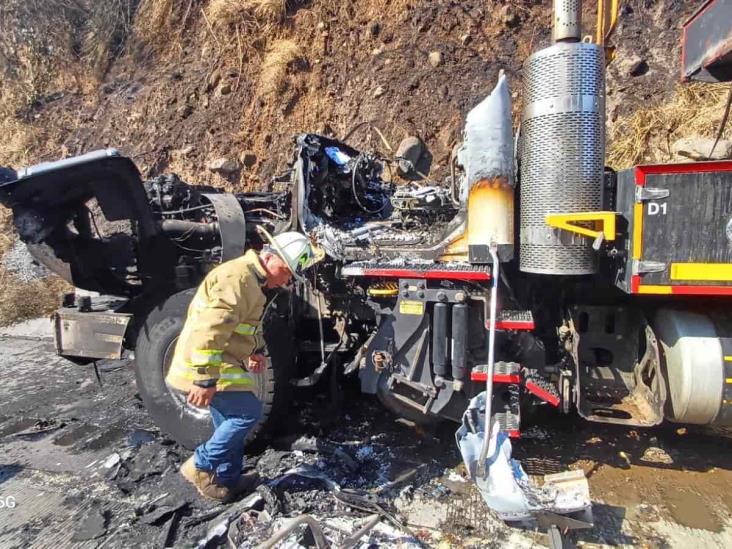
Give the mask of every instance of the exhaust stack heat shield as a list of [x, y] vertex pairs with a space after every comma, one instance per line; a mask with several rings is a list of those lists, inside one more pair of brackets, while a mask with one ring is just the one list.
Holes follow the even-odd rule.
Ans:
[[497, 246], [501, 261], [510, 261], [514, 255], [514, 148], [511, 98], [507, 78], [501, 70], [498, 82], [492, 93], [468, 113], [464, 133], [464, 143], [458, 154], [458, 160], [467, 172], [461, 186], [460, 195], [461, 209], [468, 211], [467, 235], [450, 247], [449, 252], [456, 254], [468, 252], [468, 259], [474, 263], [490, 263], [489, 247], [493, 244]]
[[532, 55], [525, 63], [523, 73], [524, 100], [520, 144], [521, 197], [520, 202], [520, 269], [525, 272], [558, 275], [576, 275], [591, 274], [597, 271], [597, 257], [588, 238], [549, 227], [544, 220], [547, 214], [597, 211], [601, 210], [605, 146], [605, 110], [604, 53], [600, 46], [584, 43], [558, 43]]

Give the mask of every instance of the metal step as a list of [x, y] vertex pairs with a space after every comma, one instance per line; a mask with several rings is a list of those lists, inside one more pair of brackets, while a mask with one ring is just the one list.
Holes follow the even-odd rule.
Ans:
[[511, 412], [500, 412], [493, 415], [497, 420], [502, 431], [505, 431], [509, 437], [515, 439], [520, 438], [520, 417], [518, 414]]
[[[512, 362], [497, 362], [494, 367], [494, 374], [493, 379], [494, 383], [513, 384], [519, 384], [521, 381], [520, 371], [521, 367], [520, 364]], [[486, 374], [487, 365], [477, 365], [471, 372], [471, 381], [485, 382], [487, 379], [487, 372]]]
[[[498, 362], [495, 364], [493, 381], [497, 384], [522, 384], [527, 392], [548, 403], [555, 407], [559, 406], [561, 399], [559, 392], [556, 386], [541, 376], [534, 370], [526, 369], [522, 369], [520, 364], [512, 362]], [[477, 365], [471, 372], [471, 381], [484, 383], [487, 379], [487, 375], [486, 371], [487, 365]]]
[[560, 395], [556, 386], [539, 375], [533, 370], [526, 369], [523, 371], [524, 385], [526, 391], [555, 407], [558, 407], [561, 401]]
[[[530, 311], [512, 310], [500, 310], [496, 320], [496, 330], [531, 331], [535, 329], [535, 324], [532, 312]], [[490, 321], [486, 320], [486, 330], [490, 329], [489, 322]]]

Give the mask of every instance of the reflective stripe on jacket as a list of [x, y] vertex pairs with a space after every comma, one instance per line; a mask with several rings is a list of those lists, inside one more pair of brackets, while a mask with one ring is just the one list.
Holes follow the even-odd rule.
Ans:
[[166, 378], [168, 385], [180, 391], [190, 391], [194, 381], [208, 381], [215, 380], [218, 391], [249, 391], [255, 388], [255, 375], [245, 370], [245, 363], [250, 355], [264, 347], [264, 340], [261, 331], [261, 319], [266, 301], [262, 288], [266, 280], [266, 274], [255, 251], [248, 251], [245, 255], [218, 266], [209, 273], [199, 287], [189, 307], [185, 324], [176, 345], [172, 363]]

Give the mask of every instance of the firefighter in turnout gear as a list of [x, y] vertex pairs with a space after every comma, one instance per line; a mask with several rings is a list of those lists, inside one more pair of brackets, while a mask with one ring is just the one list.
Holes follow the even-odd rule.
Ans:
[[274, 237], [265, 233], [270, 245], [258, 254], [251, 250], [239, 258], [226, 262], [212, 270], [200, 285], [189, 307], [185, 324], [177, 343], [166, 382], [172, 389], [185, 393], [189, 404], [210, 409], [215, 431], [210, 439], [196, 448], [195, 453], [181, 467], [181, 473], [204, 497], [227, 502], [237, 495], [254, 487], [257, 481], [256, 474], [241, 476], [245, 438], [262, 416], [262, 403], [255, 394], [257, 379], [266, 366], [262, 322], [266, 301], [263, 289], [288, 286], [293, 276], [300, 279], [300, 272], [315, 261], [314, 250], [306, 236], [296, 232], [287, 232]]

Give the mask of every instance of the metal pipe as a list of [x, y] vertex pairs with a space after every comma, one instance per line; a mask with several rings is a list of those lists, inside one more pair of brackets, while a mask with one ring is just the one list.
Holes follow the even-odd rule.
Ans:
[[342, 542], [338, 547], [338, 549], [350, 549], [358, 544], [361, 538], [376, 526], [381, 520], [381, 515], [375, 514], [367, 517], [365, 524], [356, 532], [342, 541]]
[[277, 546], [279, 542], [283, 540], [295, 530], [299, 526], [305, 524], [310, 528], [317, 549], [327, 549], [328, 543], [320, 525], [311, 515], [302, 515], [287, 521], [283, 527], [270, 538], [257, 546], [257, 549], [272, 549]]
[[582, 26], [582, 0], [553, 0], [553, 18], [552, 43], [563, 42], [578, 42], [581, 40]]
[[185, 247], [197, 251], [205, 251], [219, 244], [221, 240], [218, 223], [203, 223], [181, 220], [164, 220], [160, 223], [160, 227], [165, 236], [179, 245], [185, 245]]
[[456, 303], [452, 309], [452, 344], [451, 357], [453, 384], [454, 390], [461, 390], [466, 375], [467, 365], [467, 342], [468, 320], [468, 305], [465, 303]]
[[433, 311], [432, 350], [432, 359], [435, 377], [435, 385], [440, 387], [444, 384], [444, 380], [448, 373], [448, 349], [449, 345], [448, 332], [449, 306], [447, 303], [435, 303]]
[[183, 238], [196, 237], [205, 238], [219, 235], [219, 226], [218, 222], [206, 223], [182, 220], [163, 220], [160, 224], [161, 229], [169, 238]]
[[477, 477], [486, 477], [487, 473], [486, 462], [492, 426], [491, 422], [492, 408], [493, 381], [495, 362], [495, 343], [498, 284], [500, 276], [500, 263], [497, 254], [497, 246], [493, 243], [489, 249], [492, 260], [492, 269], [491, 274], [493, 282], [491, 290], [489, 334], [488, 349], [488, 358], [486, 384], [486, 391], [485, 418], [483, 442], [477, 466]]

